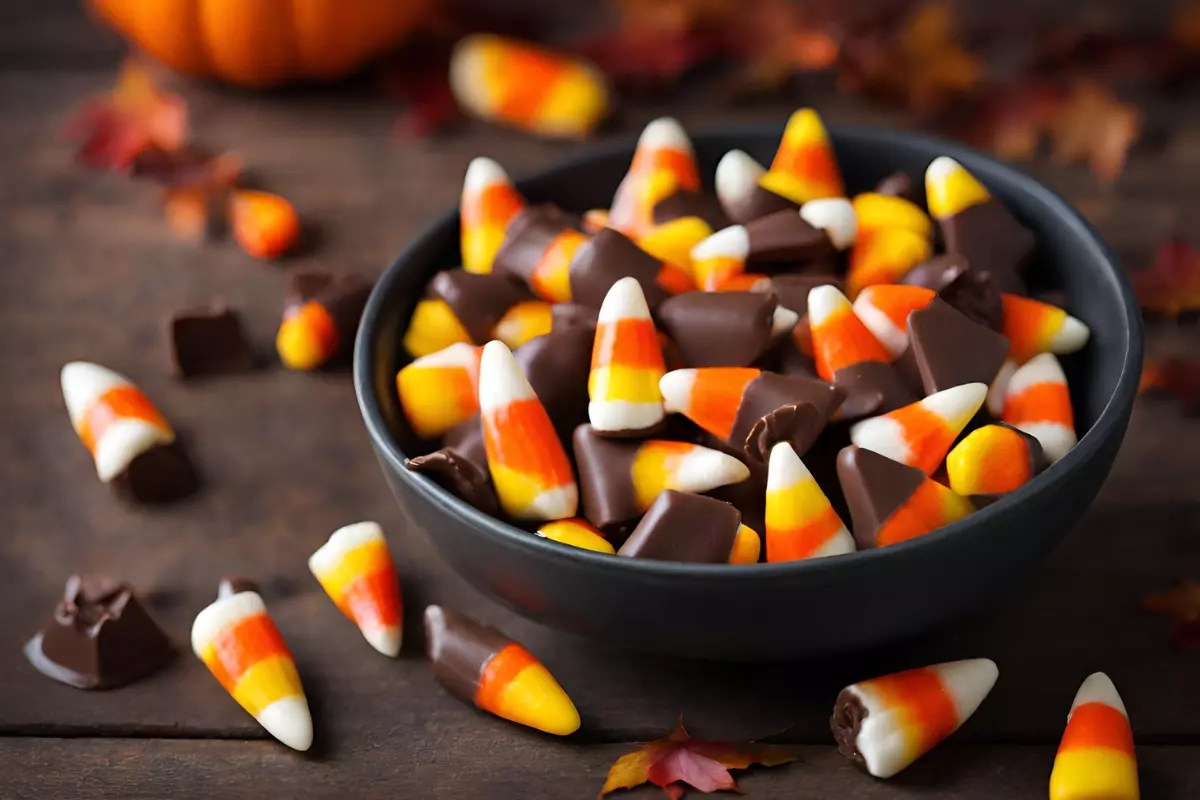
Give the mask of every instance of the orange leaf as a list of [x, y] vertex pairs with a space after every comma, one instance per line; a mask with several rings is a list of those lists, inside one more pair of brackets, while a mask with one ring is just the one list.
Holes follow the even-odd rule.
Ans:
[[1171, 238], [1159, 247], [1152, 268], [1130, 273], [1130, 278], [1141, 307], [1145, 310], [1159, 312], [1176, 319], [1181, 313], [1200, 310], [1200, 254], [1179, 238]]
[[697, 740], [688, 735], [681, 720], [670, 736], [646, 744], [640, 749], [619, 758], [610, 769], [606, 782], [600, 792], [600, 797], [620, 789], [632, 788], [647, 782], [663, 788], [668, 797], [677, 799], [685, 793], [685, 785], [703, 793], [718, 791], [739, 791], [736, 783], [729, 773], [729, 769], [744, 769], [756, 763], [769, 767], [789, 763], [799, 758], [798, 749], [792, 746]]
[[1140, 392], [1159, 391], [1171, 393], [1179, 399], [1182, 408], [1185, 413], [1200, 413], [1200, 362], [1171, 358], [1162, 361], [1148, 362], [1144, 368], [1139, 387]]
[[950, 2], [931, 2], [918, 7], [908, 19], [900, 41], [900, 53], [904, 71], [899, 73], [910, 107], [918, 111], [927, 111], [937, 106], [949, 96], [969, 91], [983, 75], [983, 66], [977, 57], [965, 51], [957, 39], [953, 7]]
[[1049, 131], [1054, 157], [1064, 164], [1086, 160], [1092, 172], [1105, 181], [1114, 182], [1124, 168], [1129, 148], [1140, 134], [1141, 114], [1136, 108], [1120, 102], [1110, 90], [1087, 81], [1083, 81], [1076, 85], [1049, 122]]
[[229, 200], [229, 216], [234, 237], [245, 252], [259, 259], [273, 259], [281, 256], [295, 244], [299, 237], [300, 229], [299, 219], [292, 205], [283, 197], [265, 192], [246, 190], [236, 190]]
[[1177, 650], [1185, 650], [1200, 645], [1200, 582], [1189, 579], [1178, 581], [1165, 591], [1147, 596], [1142, 600], [1141, 607], [1146, 611], [1170, 617], [1171, 623], [1169, 635], [1172, 647]]
[[974, 144], [991, 150], [1001, 157], [1008, 159], [1022, 159], [1034, 156], [1050, 119], [1062, 102], [1062, 93], [1053, 87], [1043, 83], [1028, 83], [1004, 89], [993, 94], [972, 110], [966, 138]]

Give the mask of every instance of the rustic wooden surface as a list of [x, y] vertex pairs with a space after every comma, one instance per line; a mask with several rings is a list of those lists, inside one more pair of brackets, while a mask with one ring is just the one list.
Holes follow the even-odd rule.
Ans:
[[[1167, 401], [1140, 400], [1121, 457], [1094, 508], [1049, 560], [1000, 607], [928, 640], [822, 665], [727, 666], [613, 652], [524, 621], [484, 599], [445, 567], [389, 495], [367, 443], [347, 374], [298, 375], [273, 367], [253, 375], [180, 383], [167, 376], [163, 319], [171, 309], [223, 298], [242, 312], [255, 346], [269, 354], [287, 270], [324, 264], [378, 274], [405, 241], [457, 198], [462, 171], [472, 155], [494, 155], [519, 176], [581, 149], [473, 126], [443, 141], [399, 144], [387, 134], [396, 111], [364, 89], [255, 95], [184, 83], [200, 142], [239, 151], [267, 185], [294, 200], [320, 245], [277, 266], [256, 263], [227, 241], [197, 248], [175, 240], [161, 221], [152, 188], [78, 170], [55, 133], [76, 102], [108, 86], [122, 50], [118, 41], [90, 27], [68, 0], [44, 1], [0, 10], [0, 377], [0, 418], [6, 421], [0, 482], [0, 798], [401, 796], [578, 797], [595, 793], [610, 762], [636, 742], [663, 734], [682, 712], [693, 734], [727, 738], [771, 736], [808, 745], [802, 764], [746, 775], [742, 786], [755, 797], [986, 798], [1042, 796], [1067, 707], [1080, 680], [1094, 669], [1110, 672], [1131, 710], [1146, 797], [1200, 797], [1200, 655], [1168, 652], [1164, 620], [1139, 613], [1137, 598], [1181, 575], [1200, 576], [1200, 426]], [[835, 691], [849, 681], [895, 668], [970, 656], [989, 656], [1000, 664], [1000, 682], [980, 711], [956, 737], [891, 783], [874, 782], [850, 769], [831, 748], [826, 721]], [[124, 507], [100, 483], [66, 420], [58, 388], [59, 366], [81, 357], [131, 374], [187, 438], [206, 485], [195, 499], [157, 511]], [[52, 610], [68, 573], [103, 570], [133, 582], [182, 651], [174, 666], [136, 685], [110, 693], [82, 693], [41, 678], [23, 659], [20, 647]], [[225, 695], [187, 648], [191, 620], [227, 572], [254, 576], [297, 658], [315, 718], [317, 743], [310, 755], [294, 754], [273, 741]], [[542, 657], [573, 695], [585, 720], [583, 731], [568, 741], [550, 740], [480, 714], [445, 694], [431, 679], [420, 651], [419, 612], [427, 602], [448, 603], [502, 628]], [[1028, 166], [1081, 206], [1132, 268], [1147, 264], [1155, 244], [1172, 225], [1197, 221], [1187, 208], [1200, 178], [1200, 113], [1179, 102], [1169, 113], [1176, 135], [1165, 152], [1137, 155], [1116, 191], [1099, 187], [1083, 170]], [[398, 662], [375, 655], [327, 600], [306, 570], [306, 558], [335, 527], [366, 517], [384, 524], [404, 583], [409, 633]], [[690, 129], [732, 120], [779, 119], [787, 108], [714, 109], [699, 94], [669, 107]], [[1147, 345], [1151, 356], [1195, 352], [1200, 331], [1153, 324]], [[836, 121], [899, 122], [841, 99], [821, 97], [820, 108]], [[663, 108], [629, 108], [613, 135], [629, 135]]]

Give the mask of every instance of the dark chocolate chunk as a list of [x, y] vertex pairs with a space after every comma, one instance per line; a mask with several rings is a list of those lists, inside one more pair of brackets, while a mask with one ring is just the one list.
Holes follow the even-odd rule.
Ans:
[[714, 231], [727, 227], [731, 224], [716, 196], [703, 190], [695, 192], [685, 190], [676, 192], [655, 204], [653, 211], [653, 222], [657, 225], [687, 217], [697, 217], [704, 221]]
[[898, 282], [905, 285], [920, 286], [939, 292], [952, 282], [958, 276], [970, 268], [969, 263], [965, 257], [957, 253], [947, 253], [937, 255], [911, 269]]
[[696, 563], [728, 563], [741, 521], [741, 515], [733, 505], [704, 496], [667, 490], [660, 494], [617, 553], [621, 556]]
[[500, 273], [476, 274], [459, 268], [438, 272], [427, 287], [430, 296], [444, 301], [454, 313], [475, 344], [483, 345], [493, 338], [493, 329], [508, 310], [519, 302], [535, 299], [532, 293]]
[[775, 295], [752, 292], [710, 292], [694, 291], [667, 298], [659, 307], [656, 315], [661, 327], [676, 344], [686, 367], [744, 367], [754, 362], [774, 342], [773, 317], [777, 304]]
[[344, 358], [350, 354], [361, 317], [373, 285], [372, 281], [356, 273], [337, 273], [314, 270], [298, 272], [291, 276], [285, 293], [285, 313], [310, 301], [319, 303], [328, 313], [333, 322], [338, 335], [338, 355]]
[[125, 469], [115, 477], [112, 483], [117, 494], [124, 499], [135, 504], [151, 505], [170, 502], [189, 496], [197, 490], [199, 483], [196, 473], [186, 455], [181, 442], [177, 440], [169, 445], [155, 445], [134, 458]]
[[245, 372], [257, 368], [256, 360], [244, 336], [239, 314], [223, 305], [209, 308], [196, 308], [176, 312], [169, 321], [169, 337], [171, 352], [172, 373], [179, 378]]
[[557, 332], [568, 327], [580, 325], [594, 329], [598, 326], [598, 309], [585, 306], [575, 303], [556, 303], [551, 306], [552, 324], [551, 332]]
[[831, 257], [836, 252], [826, 232], [807, 223], [796, 211], [784, 210], [754, 220], [745, 224], [749, 242], [749, 248], [746, 260], [747, 265], [790, 264], [813, 262]]
[[724, 210], [731, 222], [738, 224], [745, 224], [751, 221], [782, 211], [798, 211], [799, 205], [784, 197], [755, 184], [753, 189], [744, 196], [739, 198], [735, 202], [731, 200], [723, 204]]
[[878, 194], [898, 197], [916, 202], [916, 195], [912, 180], [908, 174], [902, 171], [893, 173], [880, 180], [873, 191]]
[[485, 474], [488, 469], [486, 453], [486, 447], [482, 424], [481, 415], [477, 413], [470, 418], [461, 422], [453, 427], [444, 435], [442, 443], [445, 447], [455, 450], [458, 454], [476, 464]]
[[424, 617], [427, 655], [434, 677], [451, 693], [468, 702], [474, 703], [483, 670], [496, 654], [512, 642], [493, 628], [484, 626], [458, 613], [436, 605], [426, 606]]
[[[812, 379], [819, 379], [814, 359], [801, 351], [796, 341], [794, 332], [792, 337], [787, 337], [774, 349], [767, 355], [773, 359], [768, 365], [774, 371], [787, 376], [794, 376]], [[810, 331], [806, 323], [802, 332]], [[807, 322], [806, 316], [802, 321]]]
[[1027, 291], [1021, 272], [1036, 246], [1034, 234], [1017, 220], [999, 200], [994, 199], [971, 206], [947, 219], [939, 220], [947, 251], [963, 255], [975, 270], [990, 272], [999, 291], [1024, 295]]
[[226, 576], [221, 578], [218, 585], [218, 599], [222, 599], [243, 592], [248, 592], [261, 593], [260, 589], [257, 583], [247, 578], [234, 575], [236, 576]]
[[478, 463], [450, 447], [444, 447], [431, 453], [406, 460], [405, 466], [412, 471], [428, 473], [432, 479], [445, 489], [484, 513], [495, 516], [499, 513], [498, 502], [486, 468], [481, 469]]
[[[1000, 422], [995, 424], [1014, 431], [1019, 434], [1026, 443], [1029, 459], [1031, 474], [1036, 475], [1047, 468], [1050, 463], [1044, 452], [1040, 443], [1036, 438], [1010, 425]], [[968, 498], [976, 509], [994, 503], [1007, 493], [970, 494]]]
[[834, 373], [834, 384], [844, 392], [846, 398], [840, 410], [840, 419], [851, 420], [873, 415], [886, 413], [914, 402], [918, 399], [913, 391], [904, 380], [900, 372], [892, 365], [874, 361], [865, 361], [841, 369]]
[[644, 251], [625, 235], [611, 228], [605, 228], [578, 248], [570, 266], [570, 283], [573, 302], [598, 309], [612, 285], [623, 277], [633, 277], [639, 281], [649, 306], [653, 311], [668, 293], [656, 280], [664, 264]]
[[777, 295], [779, 305], [794, 311], [803, 317], [807, 317], [807, 297], [812, 289], [822, 285], [833, 285], [843, 292], [844, 286], [843, 279], [835, 274], [805, 273], [790, 273], [771, 276], [769, 284], [765, 291], [771, 291]]
[[604, 437], [595, 432], [590, 425], [580, 425], [574, 432], [572, 439], [574, 454], [578, 470], [582, 515], [595, 526], [602, 528], [636, 519], [643, 513], [638, 505], [632, 472], [640, 442], [616, 440]]
[[577, 325], [534, 338], [516, 350], [514, 356], [551, 419], [563, 442], [567, 442], [575, 428], [588, 420], [588, 382], [594, 339], [594, 328]]
[[866, 771], [866, 760], [857, 747], [857, 739], [863, 723], [869, 713], [866, 707], [857, 694], [844, 689], [837, 696], [830, 722], [831, 729], [839, 752], [857, 768]]
[[[817, 414], [815, 419], [805, 414], [803, 418], [797, 418], [791, 432], [795, 438], [790, 438], [800, 456], [805, 452], [845, 400], [845, 394], [834, 385], [823, 381], [763, 372], [746, 386], [730, 434], [730, 443], [736, 447], [743, 447], [750, 457], [760, 456], [747, 444], [752, 432], [762, 419], [787, 406], [812, 406]], [[779, 425], [786, 421], [781, 419]]]
[[141, 605], [129, 585], [103, 576], [73, 575], [67, 582], [64, 597], [57, 606], [53, 616], [40, 633], [26, 644], [25, 653], [31, 664], [44, 675], [77, 688], [88, 689], [111, 689], [133, 682], [163, 667], [176, 654], [170, 641]]
[[1003, 325], [1003, 308], [1001, 296], [990, 273], [971, 269], [965, 257], [957, 254], [938, 255], [911, 271], [901, 280], [904, 284], [922, 286], [932, 289], [946, 302], [969, 318], [999, 332]]
[[854, 446], [848, 446], [839, 453], [837, 461], [837, 473], [852, 519], [852, 533], [860, 550], [876, 547], [876, 533], [888, 520], [916, 491], [926, 479], [925, 474], [919, 469], [902, 464], [877, 453]]
[[798, 454], [806, 453], [824, 429], [828, 419], [809, 402], [796, 405], [789, 405], [778, 408], [756, 421], [748, 434], [744, 447], [748, 455], [765, 463], [769, 460], [771, 449], [780, 442], [789, 442]]
[[512, 275], [531, 285], [534, 272], [547, 248], [563, 232], [574, 229], [574, 219], [556, 206], [549, 204], [540, 204], [526, 208], [511, 220], [506, 229], [505, 239], [496, 253], [493, 263], [493, 273]]
[[1008, 354], [1009, 342], [1007, 337], [970, 319], [939, 298], [935, 298], [927, 307], [910, 313], [908, 318], [909, 348], [926, 395], [966, 383], [979, 382], [990, 385]]

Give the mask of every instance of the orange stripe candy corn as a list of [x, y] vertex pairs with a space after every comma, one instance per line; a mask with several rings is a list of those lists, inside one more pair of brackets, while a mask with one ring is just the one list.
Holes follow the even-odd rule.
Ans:
[[725, 154], [717, 165], [715, 176], [715, 191], [722, 208], [732, 222], [742, 224], [778, 211], [797, 208], [801, 203], [792, 201], [761, 186], [760, 181], [766, 174], [766, 169], [742, 150], [732, 150]]
[[655, 258], [669, 264], [676, 265], [687, 273], [690, 279], [695, 277], [690, 253], [698, 243], [713, 235], [713, 231], [709, 224], [698, 217], [691, 216], [678, 218], [651, 228], [638, 237], [635, 244]]
[[468, 113], [486, 121], [515, 127], [541, 136], [563, 138], [585, 138], [608, 112], [609, 92], [604, 76], [591, 64], [514, 39], [483, 33], [466, 36], [457, 43], [451, 56], [449, 79], [454, 100]]
[[916, 266], [926, 261], [933, 255], [930, 238], [903, 228], [885, 228], [861, 233], [850, 256], [846, 282], [848, 293], [853, 298], [865, 288], [872, 285], [897, 283]]
[[982, 383], [969, 383], [938, 392], [919, 401], [883, 415], [863, 420], [854, 424], [850, 431], [851, 441], [859, 447], [879, 453], [901, 463], [920, 469], [930, 476], [940, 467], [955, 440], [983, 404], [987, 393], [987, 386]]
[[1127, 711], [1112, 681], [1103, 673], [1095, 673], [1088, 677], [1077, 692], [1068, 717], [1068, 722], [1055, 759], [1049, 786], [1050, 800], [1138, 800], [1140, 796], [1134, 741]]
[[693, 247], [690, 252], [691, 270], [697, 286], [704, 291], [717, 291], [723, 284], [745, 272], [746, 260], [749, 254], [750, 241], [747, 229], [741, 225], [734, 225], [716, 232]]
[[848, 299], [835, 286], [823, 285], [812, 288], [808, 296], [808, 313], [817, 372], [823, 380], [831, 381], [838, 370], [866, 361], [891, 363], [892, 356], [856, 315]]
[[1001, 298], [1003, 306], [1003, 332], [1010, 340], [1009, 357], [1020, 364], [1039, 353], [1050, 352], [1061, 355], [1077, 352], [1086, 344], [1090, 336], [1090, 330], [1084, 323], [1053, 305], [1013, 294], [1003, 294]]
[[341, 528], [333, 533], [327, 542], [308, 559], [309, 568], [338, 608], [358, 626], [364, 637], [379, 652], [392, 658], [399, 654], [402, 640], [402, 602], [397, 574], [382, 530], [376, 522], [361, 522]]
[[933, 225], [931, 219], [920, 206], [904, 198], [869, 192], [855, 196], [852, 203], [858, 219], [859, 231], [864, 234], [883, 229], [904, 229], [930, 240], [933, 235]]
[[578, 491], [567, 455], [544, 408], [507, 347], [501, 342], [493, 341], [484, 346], [480, 365], [479, 394], [488, 464], [498, 499], [505, 512], [516, 519], [551, 520], [574, 516], [578, 505]]
[[494, 337], [502, 342], [511, 349], [515, 349], [535, 338], [549, 333], [552, 327], [552, 313], [551, 304], [540, 300], [531, 300], [517, 303], [507, 310], [495, 326], [493, 330]]
[[1057, 359], [1053, 354], [1043, 353], [1035, 357], [1015, 371], [1007, 384], [1002, 421], [1035, 437], [1040, 443], [1047, 458], [1053, 463], [1065, 456], [1077, 443], [1071, 400], [1065, 376]]
[[782, 139], [768, 172], [759, 180], [760, 186], [800, 204], [814, 199], [845, 196], [845, 192], [840, 171], [824, 126], [816, 111], [806, 108], [794, 112], [787, 123]]
[[293, 749], [305, 751], [311, 746], [313, 735], [311, 716], [292, 655], [270, 617], [261, 597], [254, 591], [242, 591], [218, 599], [198, 614], [192, 627], [191, 638], [193, 650], [231, 696], [273, 736]]
[[666, 371], [661, 348], [645, 297], [637, 278], [627, 277], [615, 282], [603, 301], [599, 314], [588, 384], [590, 421], [595, 431], [617, 435], [631, 435], [659, 427], [664, 416], [658, 383]]
[[960, 495], [970, 498], [977, 504], [1015, 490], [1029, 481], [1045, 465], [1040, 444], [1031, 436], [1006, 425], [986, 425], [970, 433], [951, 450], [946, 459], [947, 473], [951, 489]]
[[602, 553], [615, 554], [615, 548], [605, 538], [601, 531], [582, 518], [575, 517], [567, 519], [543, 523], [536, 532], [538, 536], [571, 546]]
[[691, 142], [680, 124], [672, 118], [662, 117], [649, 123], [639, 138], [630, 169], [616, 190], [609, 212], [608, 225], [630, 236], [639, 236], [653, 227], [653, 209], [657, 203], [678, 191], [697, 191], [700, 187], [699, 175]]
[[63, 396], [72, 425], [93, 458], [99, 479], [107, 484], [126, 471], [135, 458], [156, 447], [171, 445], [176, 440], [173, 430], [159, 411], [131, 381], [116, 372], [90, 362], [70, 362], [62, 368], [60, 377]]
[[427, 439], [439, 437], [455, 425], [479, 412], [478, 393], [478, 373], [482, 348], [459, 342], [436, 353], [417, 359], [400, 370], [396, 378], [397, 389], [402, 409], [416, 435]]
[[957, 730], [977, 709], [990, 692], [998, 677], [998, 667], [989, 659], [970, 659], [939, 664], [892, 674], [856, 683], [844, 688], [838, 695], [831, 720], [831, 728], [840, 752], [855, 765], [877, 778], [893, 777]]
[[729, 560], [731, 565], [754, 564], [759, 562], [762, 546], [762, 540], [758, 533], [744, 524], [740, 524], [735, 537]]
[[469, 344], [473, 341], [462, 323], [444, 300], [427, 298], [418, 301], [402, 343], [408, 353], [417, 358], [433, 354], [459, 343]]
[[525, 201], [500, 165], [492, 159], [477, 156], [469, 165], [464, 180], [460, 204], [461, 248], [463, 268], [472, 273], [490, 273], [495, 254], [503, 241], [508, 222], [525, 207]]
[[483, 626], [460, 614], [432, 604], [426, 608], [424, 617], [428, 658], [435, 678], [451, 693], [501, 718], [555, 735], [568, 735], [579, 729], [579, 714], [569, 697], [545, 667], [527, 650], [492, 628]]
[[854, 540], [803, 462], [789, 443], [781, 441], [772, 448], [769, 461], [765, 511], [767, 561], [771, 563], [844, 554], [855, 551]]
[[717, 367], [676, 370], [666, 373], [660, 382], [666, 412], [680, 413], [705, 430], [723, 440], [728, 439], [733, 429], [738, 409], [747, 386], [762, 374], [761, 370], [754, 368]]
[[893, 357], [898, 357], [909, 347], [909, 337], [907, 327], [908, 314], [926, 307], [937, 296], [934, 291], [925, 287], [902, 285], [873, 285], [862, 290], [853, 302], [853, 310], [860, 320]]

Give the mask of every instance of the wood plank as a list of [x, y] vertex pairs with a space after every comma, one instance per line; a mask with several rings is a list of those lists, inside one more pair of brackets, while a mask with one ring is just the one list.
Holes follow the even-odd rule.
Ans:
[[[580, 746], [523, 734], [511, 728], [480, 724], [468, 736], [452, 736], [432, 725], [419, 745], [400, 737], [360, 740], [333, 758], [300, 756], [274, 744], [262, 742], [0, 738], [0, 796], [17, 800], [50, 797], [96, 800], [118, 797], [128, 800], [244, 798], [255, 794], [289, 798], [378, 797], [485, 797], [489, 798], [590, 797], [598, 791], [613, 760], [633, 748], [629, 745]], [[805, 748], [801, 762], [771, 769], [755, 769], [734, 775], [747, 796], [754, 798], [843, 798], [847, 800], [886, 800], [915, 797], [931, 800], [980, 800], [1044, 796], [1055, 747], [947, 744], [939, 747], [898, 776], [885, 783], [854, 770], [831, 746]], [[1149, 798], [1180, 798], [1200, 796], [1200, 748], [1142, 746], [1138, 751], [1142, 794]], [[664, 796], [649, 785], [614, 797], [648, 798]]]

